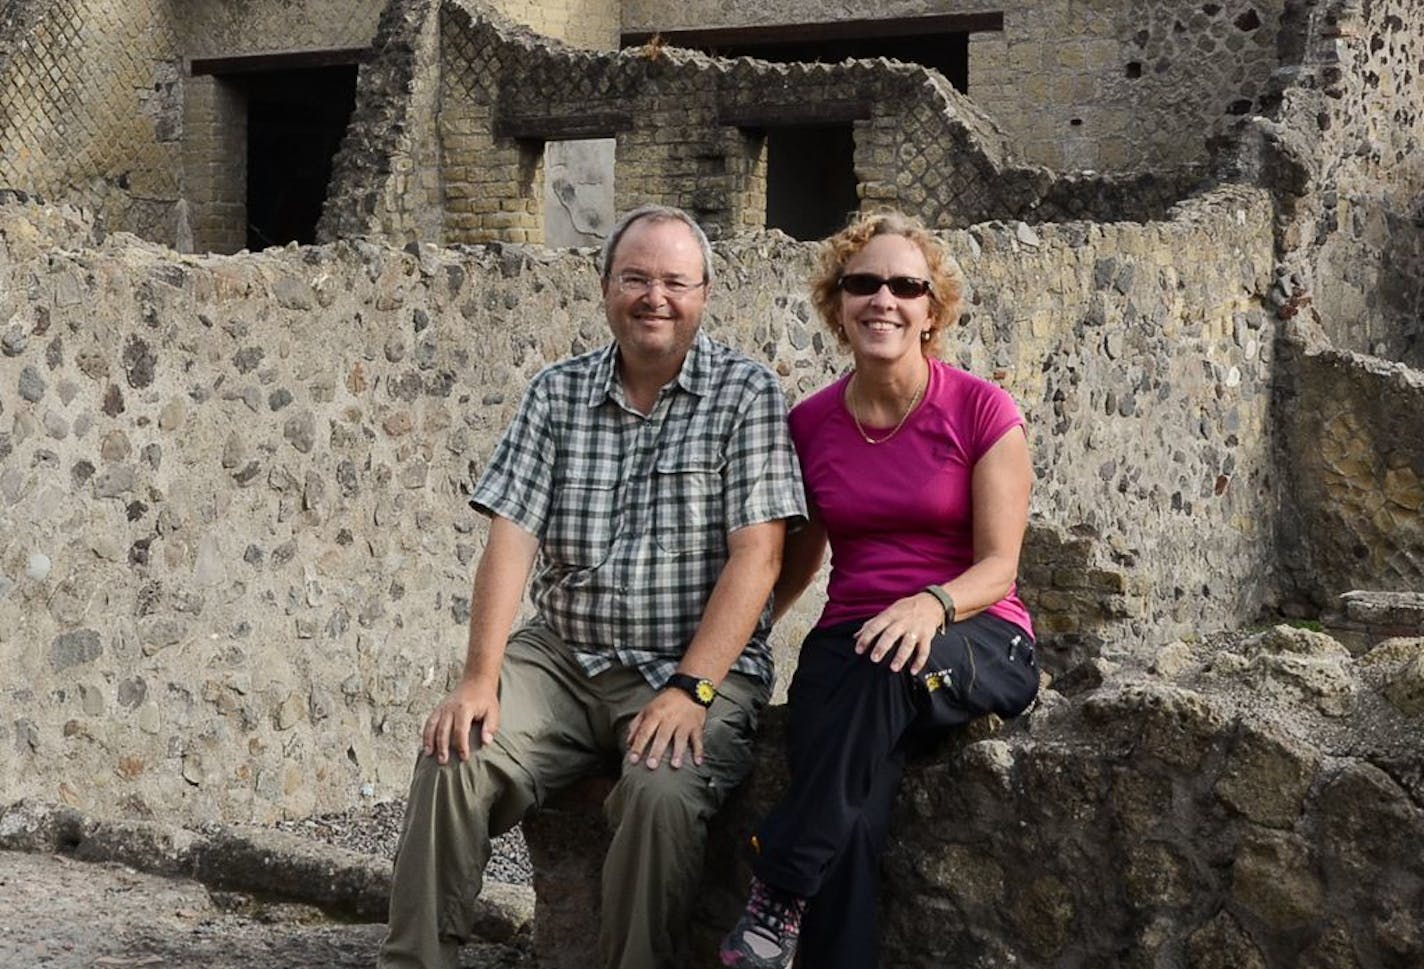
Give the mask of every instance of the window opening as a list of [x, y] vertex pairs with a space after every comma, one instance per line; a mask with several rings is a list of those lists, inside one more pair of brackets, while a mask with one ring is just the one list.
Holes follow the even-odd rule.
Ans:
[[820, 239], [842, 228], [849, 213], [859, 209], [854, 170], [854, 135], [851, 125], [795, 125], [767, 129], [767, 175], [766, 222], [767, 228], [778, 228], [798, 240]]

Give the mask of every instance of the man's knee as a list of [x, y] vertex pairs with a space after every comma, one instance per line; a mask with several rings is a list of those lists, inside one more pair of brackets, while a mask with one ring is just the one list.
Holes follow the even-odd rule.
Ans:
[[709, 779], [694, 767], [673, 768], [665, 763], [650, 771], [641, 765], [630, 765], [614, 786], [605, 803], [605, 811], [611, 825], [616, 827], [625, 820], [635, 819], [640, 823], [656, 824], [661, 828], [692, 826], [704, 820], [716, 810], [718, 799], [711, 795]]
[[464, 822], [489, 823], [496, 833], [514, 825], [535, 800], [532, 781], [496, 747], [492, 745], [471, 751], [469, 761], [453, 759], [442, 765], [433, 757], [421, 755], [416, 762], [409, 795], [407, 813], [439, 816], [452, 812]]
[[442, 765], [436, 758], [422, 754], [418, 756], [413, 772], [410, 793], [410, 803], [433, 801], [443, 801], [468, 795], [478, 786], [478, 776], [482, 767], [479, 751], [472, 751], [470, 761], [461, 761], [454, 758]]

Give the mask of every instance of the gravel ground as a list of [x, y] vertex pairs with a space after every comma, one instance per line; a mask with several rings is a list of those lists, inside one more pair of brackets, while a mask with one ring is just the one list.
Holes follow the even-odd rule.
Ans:
[[[277, 828], [342, 848], [380, 857], [393, 858], [398, 844], [405, 808], [404, 801], [390, 801], [360, 807], [344, 812], [320, 815], [307, 819], [277, 823]], [[486, 871], [486, 879], [513, 884], [527, 885], [531, 883], [531, 868], [521, 830], [517, 828], [492, 840], [492, 856]]]
[[[334, 923], [309, 906], [263, 904], [243, 894], [211, 891], [197, 882], [139, 873], [119, 865], [82, 862], [56, 855], [0, 851], [0, 969], [331, 969], [372, 969], [384, 925]], [[461, 953], [461, 969], [532, 969], [533, 960], [526, 948], [493, 944], [466, 946]]]
[[[372, 969], [385, 928], [383, 924], [348, 924], [334, 921], [310, 905], [267, 903], [242, 893], [212, 890], [198, 882], [141, 873], [121, 865], [77, 861], [63, 855], [0, 851], [0, 969], [296, 969]], [[282, 831], [376, 857], [394, 856], [404, 813], [404, 802], [384, 802], [274, 826]], [[461, 951], [461, 969], [533, 969], [527, 937], [512, 944], [472, 944]], [[488, 878], [514, 884], [529, 884], [530, 869], [523, 837], [517, 829], [495, 840]]]

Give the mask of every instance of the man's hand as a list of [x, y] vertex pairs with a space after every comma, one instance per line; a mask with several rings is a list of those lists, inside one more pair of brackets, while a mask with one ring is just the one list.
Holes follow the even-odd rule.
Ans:
[[424, 754], [435, 757], [440, 764], [448, 763], [451, 743], [460, 761], [468, 761], [470, 754], [470, 731], [476, 722], [481, 724], [481, 744], [489, 744], [495, 736], [500, 720], [500, 708], [497, 685], [486, 685], [470, 680], [462, 680], [428, 717], [422, 733]]
[[685, 754], [690, 748], [693, 762], [699, 766], [703, 764], [703, 731], [708, 711], [682, 691], [675, 689], [667, 689], [660, 692], [638, 713], [629, 726], [628, 759], [630, 763], [644, 762], [649, 770], [656, 769], [665, 753], [671, 748], [670, 767], [681, 768]]

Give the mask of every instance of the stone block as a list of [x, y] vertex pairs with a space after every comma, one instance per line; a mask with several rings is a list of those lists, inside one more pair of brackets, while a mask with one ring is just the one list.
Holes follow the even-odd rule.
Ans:
[[1297, 835], [1280, 831], [1252, 832], [1237, 848], [1233, 866], [1232, 896], [1242, 909], [1274, 930], [1281, 931], [1313, 924], [1325, 914], [1325, 891], [1317, 875], [1309, 844]]
[[1256, 824], [1285, 829], [1291, 828], [1302, 814], [1308, 793], [1315, 779], [1319, 764], [1319, 756], [1282, 734], [1275, 734], [1254, 726], [1245, 731], [1228, 757], [1215, 788], [1217, 795]]

